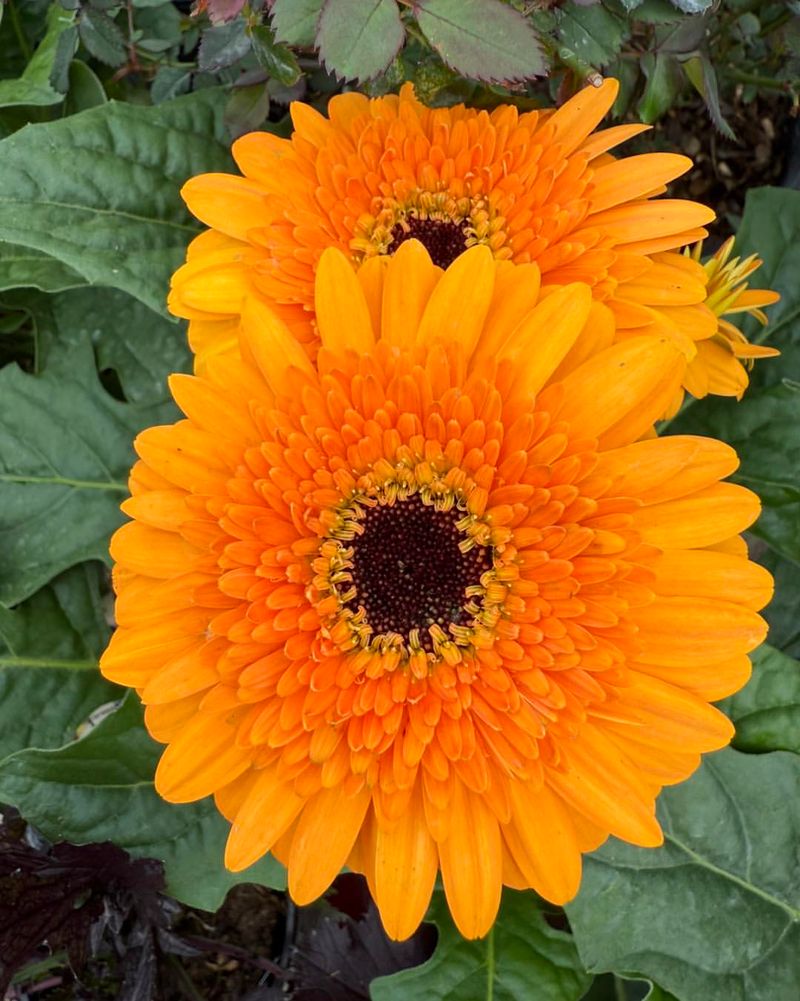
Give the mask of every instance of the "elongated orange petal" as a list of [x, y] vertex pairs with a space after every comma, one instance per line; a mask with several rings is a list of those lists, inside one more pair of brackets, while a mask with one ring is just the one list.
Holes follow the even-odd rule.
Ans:
[[200, 714], [191, 720], [165, 751], [156, 770], [155, 785], [157, 792], [166, 800], [176, 803], [190, 802], [205, 797], [229, 782], [249, 767], [251, 755], [249, 750], [240, 748], [235, 744], [233, 728], [224, 718]]
[[749, 527], [756, 519], [760, 511], [760, 501], [754, 493], [736, 484], [718, 483], [686, 497], [644, 507], [634, 513], [634, 522], [646, 542], [668, 549], [691, 549], [705, 547], [727, 539]]
[[[292, 841], [289, 859], [289, 893], [298, 904], [306, 904], [320, 896], [329, 886], [344, 864], [355, 842], [371, 800], [370, 790], [365, 785], [361, 791], [350, 797], [343, 796], [341, 789], [323, 789], [312, 798], [301, 813]], [[319, 851], [324, 844], [324, 852]]]
[[417, 343], [428, 345], [438, 342], [456, 341], [463, 346], [465, 357], [469, 359], [478, 343], [492, 297], [495, 278], [495, 268], [490, 250], [484, 246], [475, 246], [463, 253], [448, 269], [433, 291], [425, 308], [417, 334]]
[[455, 781], [449, 836], [438, 846], [443, 882], [447, 900], [455, 923], [464, 938], [479, 938], [486, 934], [494, 921], [500, 902], [502, 882], [502, 848], [498, 822], [481, 797]]
[[290, 783], [282, 782], [278, 766], [268, 766], [257, 773], [244, 801], [236, 813], [227, 841], [225, 853], [225, 866], [233, 871], [242, 871], [268, 851], [294, 820], [304, 805], [304, 800], [295, 794]]
[[340, 251], [331, 247], [326, 250], [320, 258], [315, 286], [315, 305], [320, 337], [323, 345], [338, 354], [348, 349], [361, 353], [368, 352], [375, 342], [370, 314], [364, 294], [350, 263]]
[[408, 808], [393, 827], [385, 829], [378, 828], [375, 849], [375, 893], [383, 925], [391, 938], [403, 940], [415, 931], [425, 915], [434, 886], [438, 867], [438, 857], [436, 845], [428, 830], [421, 801], [421, 790], [418, 784]]
[[574, 829], [565, 804], [546, 784], [533, 788], [513, 779], [509, 785], [512, 803], [512, 821], [503, 827], [503, 837], [516, 863], [530, 884], [539, 894], [554, 903], [564, 904], [576, 895], [581, 877], [581, 855]]

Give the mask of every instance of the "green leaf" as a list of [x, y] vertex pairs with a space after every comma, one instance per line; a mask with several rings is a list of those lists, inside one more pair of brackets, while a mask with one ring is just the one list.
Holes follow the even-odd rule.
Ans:
[[741, 465], [732, 478], [758, 493], [763, 505], [762, 514], [752, 531], [783, 555], [800, 562], [800, 403], [800, 385], [787, 383], [762, 389], [749, 390], [740, 403], [730, 398], [708, 397], [685, 410], [669, 426], [669, 433], [703, 434], [726, 441], [740, 453]]
[[532, 893], [522, 893], [505, 889], [502, 904], [495, 924], [487, 937], [477, 941], [463, 940], [452, 922], [443, 893], [435, 893], [427, 919], [436, 922], [439, 932], [436, 950], [429, 960], [420, 966], [371, 981], [370, 992], [371, 1001], [405, 1001], [417, 997], [432, 1001], [516, 1001], [535, 996], [536, 1001], [576, 1001], [584, 995], [592, 979], [582, 970], [571, 936], [549, 926]]
[[800, 373], [800, 284], [797, 279], [800, 269], [800, 241], [796, 238], [800, 228], [800, 192], [785, 188], [761, 187], [747, 192], [743, 219], [736, 240], [736, 253], [743, 256], [755, 253], [763, 259], [763, 266], [750, 277], [750, 286], [774, 289], [781, 293], [781, 300], [767, 309], [770, 324], [763, 329], [753, 320], [743, 325], [751, 340], [762, 341], [781, 349], [782, 357], [774, 361], [757, 362], [751, 377], [751, 385], [758, 386], [779, 383], [786, 373]]
[[160, 104], [186, 93], [190, 88], [193, 71], [192, 67], [184, 68], [173, 66], [161, 65], [157, 71], [150, 89], [150, 97], [154, 105]]
[[649, 125], [656, 121], [669, 110], [682, 90], [682, 80], [678, 64], [672, 53], [645, 53], [639, 62], [648, 81], [637, 109], [640, 119]]
[[209, 799], [185, 806], [165, 803], [153, 789], [153, 775], [161, 749], [145, 732], [140, 703], [133, 692], [129, 692], [119, 709], [81, 739], [56, 750], [23, 750], [0, 763], [0, 800], [12, 804], [48, 838], [81, 843], [110, 840], [137, 857], [153, 857], [164, 861], [168, 892], [189, 905], [215, 911], [231, 887], [240, 882], [255, 882], [278, 888], [286, 886], [283, 868], [269, 856], [241, 873], [229, 873], [223, 866], [224, 846], [229, 826]]
[[27, 375], [12, 364], [0, 371], [0, 534], [4, 554], [0, 572], [0, 602], [13, 606], [31, 595], [58, 573], [86, 559], [107, 559], [108, 536], [123, 520], [118, 506], [127, 494], [126, 476], [134, 457], [131, 444], [134, 434], [153, 420], [152, 412], [115, 401], [97, 381], [91, 349], [85, 343], [52, 363], [41, 376]]
[[798, 597], [798, 567], [796, 563], [782, 557], [759, 540], [755, 546], [751, 546], [752, 557], [768, 569], [773, 575], [775, 586], [774, 594], [771, 602], [762, 613], [770, 625], [769, 640], [772, 645], [789, 656], [800, 659], [800, 617], [797, 613]]
[[[49, 309], [47, 315], [42, 317], [40, 354], [46, 368], [50, 354], [77, 347], [87, 339], [91, 340], [95, 350], [98, 370], [110, 369], [115, 370], [127, 401], [149, 407], [171, 400], [166, 381], [171, 372], [191, 371], [191, 357], [186, 338], [186, 323], [166, 319], [126, 294], [113, 289], [83, 287], [50, 298], [45, 302]], [[178, 419], [177, 409], [172, 413], [159, 413], [159, 419]]]
[[702, 53], [691, 57], [683, 62], [683, 69], [692, 84], [703, 99], [715, 128], [723, 135], [734, 142], [738, 142], [736, 135], [722, 114], [720, 106], [718, 85], [715, 70], [707, 55]]
[[558, 12], [558, 54], [571, 65], [588, 70], [606, 66], [616, 57], [628, 35], [626, 21], [600, 5], [583, 7], [569, 1]]
[[681, 1001], [796, 1001], [800, 961], [800, 871], [796, 856], [800, 814], [800, 757], [783, 752], [749, 756], [729, 749], [709, 756], [691, 780], [662, 792], [658, 812], [666, 838], [663, 848], [643, 850], [612, 839], [586, 860], [580, 894], [566, 909], [581, 957], [588, 971], [646, 975]]
[[225, 95], [212, 88], [151, 108], [113, 102], [61, 120], [27, 127], [0, 142], [0, 240], [31, 247], [61, 261], [91, 283], [110, 286], [126, 291], [156, 310], [162, 311], [170, 274], [182, 261], [187, 243], [197, 232], [179, 196], [180, 185], [192, 174], [230, 168], [228, 149], [220, 142]]
[[644, 0], [636, 9], [635, 20], [647, 23], [660, 24], [674, 23], [682, 19], [682, 13], [677, 11], [668, 0]]
[[121, 30], [109, 16], [100, 10], [84, 7], [81, 12], [78, 28], [81, 42], [92, 56], [112, 67], [120, 66], [127, 60], [127, 52], [124, 35]]
[[114, 698], [118, 689], [102, 678], [97, 667], [98, 658], [107, 641], [110, 630], [106, 620], [102, 592], [104, 571], [99, 564], [86, 563], [68, 570], [12, 611], [0, 606], [0, 761], [15, 752], [30, 747], [47, 748], [60, 746], [76, 738], [78, 729], [98, 706]]
[[317, 42], [321, 59], [326, 67], [345, 79], [368, 80], [386, 69], [403, 44], [405, 33], [396, 0], [325, 0], [318, 23]]
[[108, 99], [103, 86], [100, 80], [90, 67], [80, 60], [74, 59], [69, 66], [69, 88], [65, 103], [65, 114], [70, 115], [107, 103]]
[[520, 13], [499, 0], [419, 0], [415, 5], [416, 21], [430, 43], [445, 63], [467, 77], [496, 82], [522, 80], [545, 74], [546, 66], [540, 44], [530, 24]]
[[54, 292], [69, 288], [85, 285], [85, 279], [63, 263], [33, 249], [0, 242], [0, 291], [15, 288], [32, 287], [48, 292]]
[[[63, 100], [64, 94], [53, 87], [50, 80], [59, 52], [59, 42], [63, 34], [71, 30], [74, 20], [74, 13], [65, 11], [59, 3], [54, 3], [47, 12], [47, 26], [45, 35], [19, 79], [0, 80], [0, 107], [7, 107], [23, 105], [47, 106], [59, 103]], [[74, 52], [74, 41], [71, 46]]]
[[319, 17], [324, 0], [274, 0], [271, 10], [272, 25], [277, 39], [286, 44], [303, 47], [310, 47], [314, 45]]
[[779, 750], [791, 751], [800, 754], [800, 662], [765, 644], [752, 654], [753, 675], [744, 689], [723, 701], [719, 706], [732, 720], [736, 727], [735, 745], [739, 750], [758, 753]]
[[213, 73], [232, 65], [237, 62], [249, 53], [251, 46], [250, 38], [246, 32], [244, 20], [238, 19], [229, 23], [206, 29], [203, 34], [198, 55], [198, 66], [201, 71]]
[[268, 89], [264, 83], [259, 83], [248, 86], [232, 88], [225, 110], [224, 121], [229, 134], [233, 139], [259, 128], [265, 123], [270, 109], [270, 99]]
[[293, 86], [301, 76], [301, 70], [293, 53], [284, 45], [277, 44], [272, 30], [266, 26], [257, 26], [252, 28], [250, 32], [253, 49], [257, 59], [270, 76], [286, 86]]

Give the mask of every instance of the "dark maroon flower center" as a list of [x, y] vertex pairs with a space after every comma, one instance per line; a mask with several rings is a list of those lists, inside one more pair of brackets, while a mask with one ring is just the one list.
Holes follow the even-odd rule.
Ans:
[[463, 224], [437, 219], [423, 219], [408, 217], [402, 222], [397, 223], [392, 230], [391, 235], [392, 239], [388, 249], [390, 254], [395, 253], [400, 245], [410, 239], [417, 239], [425, 246], [434, 264], [445, 269], [462, 253], [467, 249], [467, 239]]
[[480, 584], [480, 577], [493, 566], [490, 548], [476, 545], [465, 553], [458, 546], [466, 537], [456, 524], [465, 514], [457, 509], [441, 511], [423, 502], [418, 493], [395, 504], [367, 508], [360, 521], [364, 531], [354, 538], [351, 574], [356, 593], [349, 603], [355, 609], [362, 605], [374, 634], [398, 633], [405, 639], [413, 629], [419, 630], [421, 647], [430, 653], [434, 650], [428, 627], [437, 623], [446, 634], [450, 624], [465, 625], [473, 618], [465, 608], [467, 587]]

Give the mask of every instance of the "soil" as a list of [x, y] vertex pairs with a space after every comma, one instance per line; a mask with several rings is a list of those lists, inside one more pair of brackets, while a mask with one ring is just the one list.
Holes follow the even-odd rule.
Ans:
[[694, 161], [693, 169], [669, 185], [669, 197], [692, 199], [714, 207], [717, 213], [717, 222], [713, 224], [715, 238], [722, 240], [733, 233], [744, 210], [744, 199], [749, 188], [787, 183], [793, 139], [798, 134], [797, 121], [789, 114], [790, 102], [786, 96], [779, 92], [772, 94], [761, 94], [748, 104], [736, 95], [733, 103], [723, 107], [723, 113], [739, 141], [728, 139], [716, 131], [701, 100], [691, 101], [674, 108], [649, 131], [623, 147], [626, 152], [674, 151], [684, 153]]

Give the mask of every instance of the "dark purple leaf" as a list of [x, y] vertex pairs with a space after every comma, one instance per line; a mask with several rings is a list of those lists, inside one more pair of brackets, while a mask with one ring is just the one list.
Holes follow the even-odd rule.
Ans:
[[384, 931], [376, 907], [369, 895], [362, 877], [346, 873], [337, 879], [328, 901], [310, 907], [298, 909], [293, 952], [290, 964], [290, 975], [295, 1001], [366, 1001], [370, 998], [369, 983], [375, 978], [421, 964], [432, 954], [437, 934], [432, 926], [424, 924], [415, 935], [403, 942], [391, 941]]

